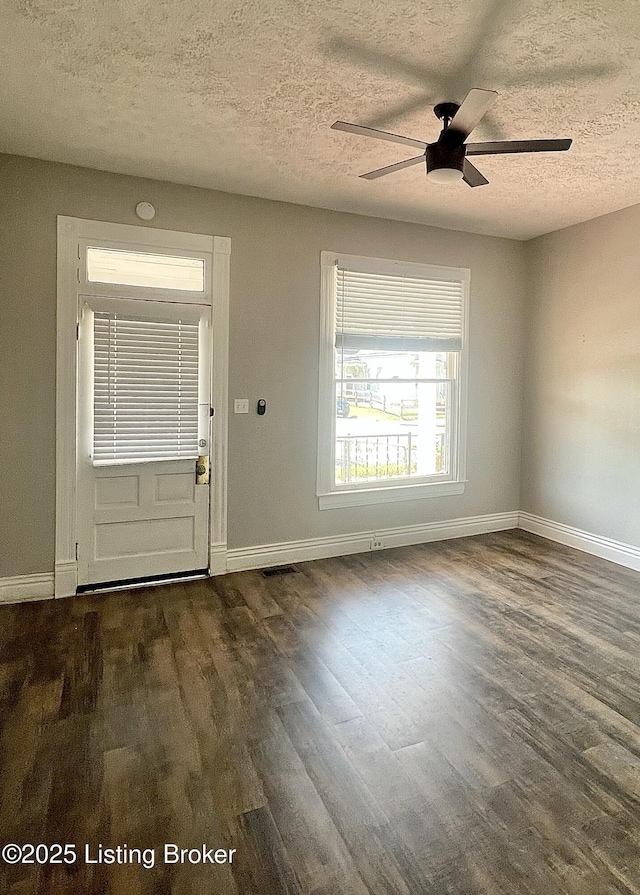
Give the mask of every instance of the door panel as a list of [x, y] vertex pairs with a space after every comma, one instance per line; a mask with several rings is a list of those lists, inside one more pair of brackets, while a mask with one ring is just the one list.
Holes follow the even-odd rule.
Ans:
[[[209, 486], [196, 484], [196, 454], [208, 454], [209, 442], [210, 309], [178, 305], [92, 297], [84, 301], [79, 340], [78, 514], [79, 518], [78, 573], [80, 585], [206, 569], [208, 565]], [[145, 426], [152, 426], [153, 452], [158, 450], [158, 419], [169, 444], [171, 433], [164, 408], [174, 401], [181, 367], [180, 352], [164, 333], [174, 330], [174, 322], [187, 322], [193, 331], [194, 320], [198, 325], [197, 396], [193, 387], [193, 344], [189, 350], [189, 391], [186, 399], [195, 402], [192, 406], [180, 400], [177, 413], [188, 419], [189, 432], [198, 416], [197, 441], [193, 433], [193, 456], [184, 459], [160, 458], [142, 462], [95, 459], [94, 444], [104, 445], [104, 423], [99, 430], [99, 441], [94, 436], [94, 372], [98, 371], [101, 378], [100, 406], [102, 421], [110, 416], [105, 410], [105, 393], [110, 394], [108, 407], [113, 407], [114, 445], [119, 437], [120, 451], [128, 451], [128, 433], [133, 428], [137, 451], [144, 448]], [[131, 333], [148, 321], [161, 321], [163, 329], [162, 345], [137, 343], [131, 349]], [[105, 315], [117, 312], [117, 324], [127, 332], [121, 343], [114, 340], [113, 351], [105, 362]], [[101, 349], [98, 362], [93, 350], [96, 317], [100, 319]], [[131, 372], [131, 353], [143, 372], [139, 380]], [[184, 453], [184, 437], [178, 434], [178, 449]], [[136, 392], [135, 405], [128, 399], [133, 386]], [[169, 354], [170, 360], [158, 374], [158, 367]], [[182, 337], [177, 328], [176, 345]], [[149, 389], [149, 399], [145, 401], [145, 389]], [[175, 428], [185, 427], [178, 419]], [[124, 424], [126, 438], [120, 437]]]
[[170, 473], [163, 472], [155, 476], [155, 504], [163, 504], [167, 502], [191, 503], [194, 499], [194, 494], [196, 487], [193, 472], [190, 471], [185, 473], [178, 472]]
[[98, 478], [95, 483], [95, 510], [117, 507], [139, 507], [139, 476], [126, 474], [118, 477]]

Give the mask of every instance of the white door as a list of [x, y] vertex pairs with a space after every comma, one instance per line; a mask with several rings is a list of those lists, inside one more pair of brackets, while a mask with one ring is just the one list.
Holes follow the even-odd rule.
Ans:
[[210, 435], [211, 308], [201, 305], [114, 297], [80, 295], [78, 373], [78, 585], [88, 585], [207, 569], [209, 502], [208, 470]]

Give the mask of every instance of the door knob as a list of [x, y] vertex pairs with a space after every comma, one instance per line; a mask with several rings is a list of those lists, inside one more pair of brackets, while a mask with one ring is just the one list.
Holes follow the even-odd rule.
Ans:
[[198, 456], [196, 463], [195, 475], [196, 473], [196, 485], [207, 485], [209, 482], [209, 459], [208, 455]]

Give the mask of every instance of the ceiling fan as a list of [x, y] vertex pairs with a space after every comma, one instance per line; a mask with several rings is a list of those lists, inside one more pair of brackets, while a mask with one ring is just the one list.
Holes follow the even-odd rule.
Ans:
[[571, 139], [534, 140], [469, 143], [464, 142], [498, 97], [497, 92], [478, 88], [471, 88], [461, 105], [451, 102], [438, 103], [434, 108], [434, 115], [443, 122], [443, 128], [436, 142], [430, 143], [364, 126], [338, 121], [331, 125], [333, 129], [421, 148], [422, 154], [359, 176], [365, 179], [372, 180], [417, 164], [426, 159], [427, 178], [438, 183], [453, 183], [462, 179], [471, 187], [486, 185], [488, 181], [466, 156], [513, 153], [568, 150], [572, 143]]

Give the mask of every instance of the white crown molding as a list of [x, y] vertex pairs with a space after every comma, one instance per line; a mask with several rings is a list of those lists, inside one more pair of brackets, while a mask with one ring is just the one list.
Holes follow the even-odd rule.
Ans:
[[0, 604], [7, 604], [44, 599], [52, 599], [54, 594], [54, 577], [52, 573], [40, 573], [10, 577], [0, 578]]
[[640, 572], [640, 548], [635, 546], [590, 533], [580, 529], [550, 520], [525, 512], [519, 512], [518, 527], [526, 531], [604, 559]]

